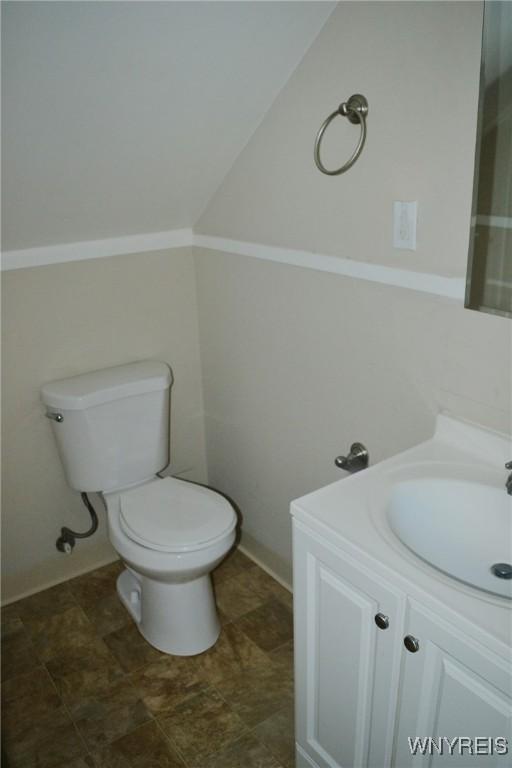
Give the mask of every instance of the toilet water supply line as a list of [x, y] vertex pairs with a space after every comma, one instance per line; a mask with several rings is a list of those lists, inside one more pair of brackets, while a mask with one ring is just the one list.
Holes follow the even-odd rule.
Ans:
[[[86, 532], [78, 532], [66, 527], [61, 527], [61, 535], [56, 541], [56, 547], [59, 552], [66, 554], [72, 554], [77, 539], [87, 538], [93, 535], [96, 531], [98, 527], [98, 516], [91, 502], [88, 497], [87, 493], [82, 492], [81, 497], [82, 501], [89, 512], [91, 519], [91, 526]], [[162, 477], [161, 473], [157, 473], [158, 477]]]
[[98, 527], [98, 519], [97, 514], [92, 505], [86, 493], [82, 491], [81, 496], [82, 501], [89, 512], [91, 519], [91, 526], [86, 532], [76, 532], [67, 527], [62, 527], [60, 536], [56, 542], [56, 548], [61, 552], [67, 554], [71, 554], [76, 542], [75, 540], [89, 537], [94, 534]]

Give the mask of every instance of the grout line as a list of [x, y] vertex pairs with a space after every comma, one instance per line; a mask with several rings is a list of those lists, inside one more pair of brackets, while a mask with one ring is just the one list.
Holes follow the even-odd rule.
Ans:
[[244, 734], [228, 744], [220, 750], [209, 755], [208, 759], [219, 755], [227, 749], [230, 749], [243, 739], [250, 736], [259, 744], [265, 748], [276, 762], [276, 768], [283, 768], [282, 764], [277, 756], [266, 742], [262, 738], [257, 736], [254, 732], [260, 725], [285, 709], [284, 706], [269, 716], [269, 717], [252, 727], [248, 726], [243, 720], [244, 724], [249, 730]]
[[294, 639], [293, 636], [289, 640], [285, 641], [281, 644], [275, 648], [271, 651], [268, 653], [274, 653], [279, 651], [289, 644], [291, 641], [292, 643]]
[[277, 714], [285, 709], [285, 707], [280, 708], [252, 727], [246, 723], [242, 716], [237, 712], [235, 708], [222, 694], [214, 685], [210, 686], [214, 689], [222, 700], [229, 708], [240, 720], [247, 731], [221, 749], [208, 755], [208, 759], [217, 755], [229, 748], [230, 748], [243, 738], [251, 735], [270, 752], [279, 764], [279, 768], [281, 768], [281, 764], [276, 756], [271, 749], [262, 739], [257, 737], [254, 732], [260, 725], [270, 719]]
[[[215, 691], [227, 707], [236, 715], [243, 725], [247, 732], [244, 733], [228, 745], [229, 746], [250, 733], [252, 731], [251, 727], [247, 724], [241, 715], [237, 712], [235, 708], [226, 698], [213, 683], [210, 687]], [[212, 754], [217, 754], [227, 747], [223, 747], [223, 748]], [[231, 679], [228, 675], [227, 680]]]
[[[90, 754], [89, 748], [76, 723], [67, 704], [63, 699], [61, 694], [53, 678], [46, 665], [46, 662], [43, 662], [43, 666], [58, 697], [62, 707], [63, 707], [77, 735], [85, 750], [84, 755]], [[80, 757], [84, 757], [81, 754]]]
[[250, 727], [250, 731], [251, 733], [255, 730], [261, 725], [282, 712], [284, 712], [287, 708], [287, 706], [282, 706], [272, 713], [267, 717], [252, 727]]
[[[249, 725], [230, 702], [221, 694], [216, 685], [205, 679], [207, 690], [212, 690], [216, 692], [220, 699], [240, 720], [244, 727], [244, 731], [241, 736], [230, 742], [220, 749], [208, 756], [209, 758], [220, 754], [225, 750], [230, 748], [243, 738], [252, 734], [255, 739], [266, 749], [281, 766], [277, 757], [266, 742], [256, 737], [253, 733], [258, 726], [283, 711], [286, 707], [281, 707], [267, 715], [260, 722], [253, 726]], [[64, 701], [55, 681], [47, 668], [47, 662], [58, 658], [60, 654], [57, 654], [47, 661], [40, 660], [41, 666], [49, 677], [50, 683], [57, 695], [60, 703], [68, 717], [80, 742], [83, 746], [84, 752], [80, 757], [91, 755], [91, 751], [74, 718], [69, 707]], [[127, 671], [123, 669], [104, 641], [104, 637], [97, 629], [95, 622], [89, 618], [85, 609], [70, 587], [66, 582], [66, 593], [70, 596], [73, 607], [77, 607], [100, 641], [104, 643], [111, 659], [120, 667], [122, 674], [120, 679], [128, 679], [134, 670]], [[166, 734], [159, 719], [160, 715], [156, 715], [147, 708], [148, 720], [140, 725], [113, 740], [112, 744], [134, 732], [151, 722], [155, 722], [158, 730], [183, 762], [184, 768], [190, 768], [189, 763], [181, 750], [171, 737]], [[254, 567], [259, 567], [266, 572], [278, 583], [278, 579], [264, 567], [260, 566], [251, 555], [247, 554], [248, 559], [254, 563]], [[248, 571], [252, 570], [252, 566], [232, 576], [228, 580], [235, 580]], [[272, 650], [277, 651], [287, 645], [290, 641], [285, 641]], [[17, 617], [20, 621], [24, 630], [28, 632], [27, 626], [19, 614]], [[271, 653], [260, 649], [271, 662]], [[143, 700], [137, 687], [133, 686], [137, 693], [139, 700]], [[50, 614], [49, 618], [60, 615], [66, 611], [54, 614]], [[145, 663], [136, 669], [141, 669], [152, 662]], [[252, 639], [246, 636], [249, 642], [257, 646]], [[109, 696], [108, 690], [103, 696]], [[67, 582], [73, 580], [68, 578]], [[245, 614], [236, 619], [242, 618]]]
[[[267, 718], [256, 725], [250, 730], [250, 732], [256, 740], [266, 748], [274, 758], [278, 764], [280, 768], [281, 768], [282, 764], [279, 757], [273, 750], [271, 746], [260, 737], [253, 733], [256, 729], [273, 718], [274, 717], [287, 709], [287, 707], [282, 707], [277, 710]], [[293, 724], [293, 738], [295, 735], [294, 722], [292, 720]]]
[[161, 724], [156, 715], [154, 719], [158, 729], [163, 736], [166, 741], [168, 741], [172, 748], [182, 761], [185, 768], [190, 768], [188, 761], [185, 758], [182, 752], [171, 737], [167, 735], [163, 729]]
[[246, 733], [244, 733], [218, 750], [215, 751], [206, 756], [208, 760], [212, 759], [217, 757], [227, 750], [231, 749], [231, 748], [237, 744], [243, 739], [250, 735], [251, 731], [249, 728], [240, 716], [238, 716], [246, 728], [248, 729]]
[[[85, 750], [84, 755], [90, 754], [90, 750], [88, 745], [86, 741], [78, 727], [67, 705], [62, 700], [62, 704], [71, 722], [76, 733], [84, 747]], [[79, 756], [83, 758], [83, 755]]]

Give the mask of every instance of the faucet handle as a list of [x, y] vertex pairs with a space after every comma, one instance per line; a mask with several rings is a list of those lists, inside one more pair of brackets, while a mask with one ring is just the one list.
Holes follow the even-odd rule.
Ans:
[[505, 463], [505, 469], [510, 470], [512, 470], [512, 461], [510, 461]]

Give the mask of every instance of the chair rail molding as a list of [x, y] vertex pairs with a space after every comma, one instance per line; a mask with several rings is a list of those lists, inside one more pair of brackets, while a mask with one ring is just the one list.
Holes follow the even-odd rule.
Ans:
[[2, 271], [49, 265], [67, 262], [109, 257], [117, 255], [124, 255], [191, 246], [194, 239], [192, 229], [185, 228], [167, 231], [129, 235], [104, 239], [43, 246], [19, 250], [3, 251], [2, 256]]
[[198, 248], [250, 257], [298, 267], [331, 273], [355, 279], [359, 279], [427, 293], [463, 302], [465, 291], [465, 277], [452, 277], [391, 267], [386, 265], [276, 246], [196, 233], [190, 227], [162, 232], [140, 234], [97, 240], [45, 246], [19, 250], [5, 251], [2, 256], [2, 271], [20, 269], [90, 259], [194, 246]]

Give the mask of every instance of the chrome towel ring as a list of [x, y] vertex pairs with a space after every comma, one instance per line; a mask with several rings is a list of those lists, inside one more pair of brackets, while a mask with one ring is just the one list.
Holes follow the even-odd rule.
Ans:
[[[314, 157], [316, 165], [321, 172], [327, 175], [339, 175], [345, 172], [356, 162], [362, 151], [366, 138], [367, 133], [366, 118], [368, 114], [368, 103], [366, 98], [360, 94], [355, 94], [350, 97], [348, 101], [341, 104], [336, 111], [329, 115], [320, 128], [315, 139], [314, 153]], [[360, 135], [358, 143], [354, 151], [347, 162], [339, 168], [335, 170], [329, 170], [325, 168], [320, 159], [320, 147], [322, 138], [328, 126], [337, 115], [347, 117], [351, 123], [360, 125]]]

